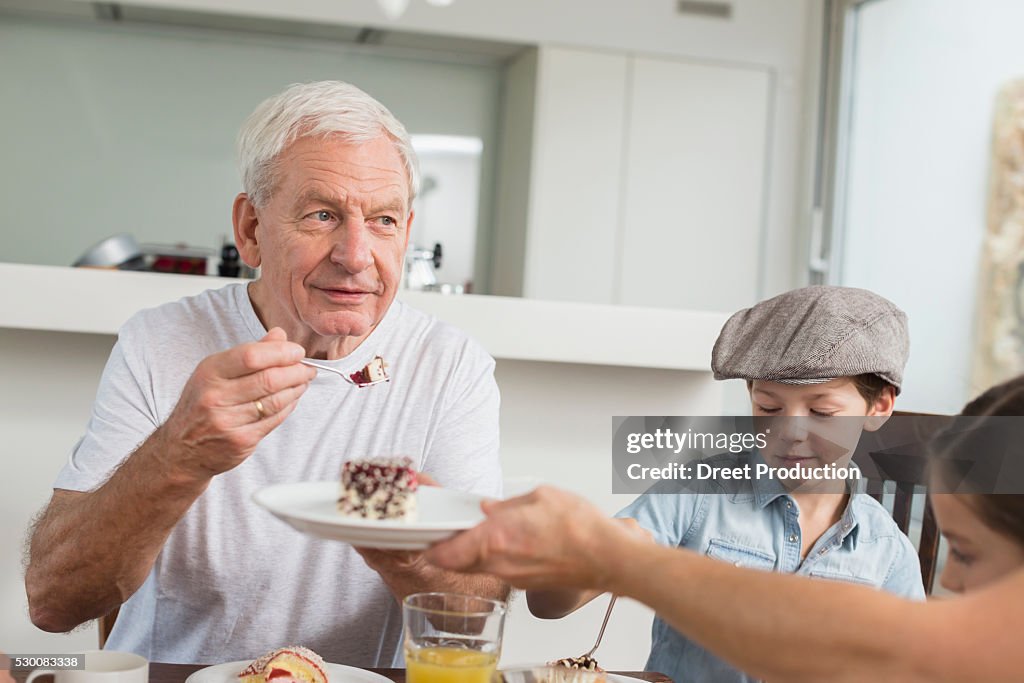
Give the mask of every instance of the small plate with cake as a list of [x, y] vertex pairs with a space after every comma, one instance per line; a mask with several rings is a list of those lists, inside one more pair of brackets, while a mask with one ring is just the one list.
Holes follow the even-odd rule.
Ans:
[[407, 459], [373, 459], [347, 462], [344, 466], [340, 484], [336, 481], [281, 484], [262, 489], [254, 494], [254, 501], [299, 531], [325, 539], [342, 541], [356, 546], [386, 549], [421, 550], [460, 531], [471, 528], [483, 520], [480, 504], [483, 496], [432, 486], [419, 486], [416, 472], [411, 468]]
[[228, 662], [207, 667], [194, 672], [186, 679], [186, 683], [393, 683], [390, 679], [373, 672], [350, 666], [323, 662], [323, 658], [305, 647], [291, 646], [269, 652], [253, 661], [248, 660]]

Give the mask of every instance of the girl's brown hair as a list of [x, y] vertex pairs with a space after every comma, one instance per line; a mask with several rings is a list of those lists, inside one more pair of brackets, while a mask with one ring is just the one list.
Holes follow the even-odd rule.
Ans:
[[[987, 526], [1024, 546], [1024, 495], [1016, 494], [967, 494], [963, 498]], [[967, 404], [960, 413], [965, 416], [988, 417], [1003, 417], [1024, 416], [1024, 374], [1014, 379], [991, 388]]]

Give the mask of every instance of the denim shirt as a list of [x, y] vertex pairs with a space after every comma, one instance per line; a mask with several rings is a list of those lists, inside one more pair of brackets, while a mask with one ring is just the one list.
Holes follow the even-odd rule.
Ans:
[[[663, 545], [686, 548], [742, 567], [790, 573], [867, 585], [913, 599], [925, 599], [918, 555], [908, 538], [898, 528], [888, 512], [875, 500], [864, 493], [853, 493], [840, 520], [822, 535], [801, 562], [802, 541], [797, 503], [777, 482], [755, 479], [727, 491], [713, 484], [695, 493], [659, 493], [656, 485], [616, 515], [635, 519]], [[657, 616], [652, 627], [652, 646], [645, 670], [661, 672], [682, 683], [755, 681], [679, 633]], [[722, 454], [705, 460], [715, 466], [740, 466], [760, 459], [755, 453]]]

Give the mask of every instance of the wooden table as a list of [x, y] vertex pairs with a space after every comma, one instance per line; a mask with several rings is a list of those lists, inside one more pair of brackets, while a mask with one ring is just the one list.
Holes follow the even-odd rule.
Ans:
[[[149, 669], [149, 683], [183, 683], [190, 674], [204, 667], [206, 665], [176, 664], [151, 663]], [[671, 679], [663, 674], [643, 672], [614, 672], [640, 679], [653, 683], [672, 683]], [[368, 669], [386, 677], [397, 683], [405, 683], [405, 669]], [[13, 677], [17, 683], [24, 683], [28, 673], [24, 671], [13, 671]]]

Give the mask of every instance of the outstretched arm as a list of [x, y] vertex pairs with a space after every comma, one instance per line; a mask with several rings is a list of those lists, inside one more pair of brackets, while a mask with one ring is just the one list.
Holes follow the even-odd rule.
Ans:
[[[561, 618], [576, 611], [604, 593], [602, 590], [582, 588], [553, 588], [530, 590], [526, 592], [529, 609], [534, 616], [545, 619], [556, 619]], [[616, 521], [635, 533], [652, 539], [650, 532], [646, 530], [634, 519], [626, 517], [619, 517]]]
[[544, 619], [558, 619], [566, 616], [574, 612], [601, 595], [603, 591], [587, 589], [561, 588], [563, 589], [546, 589], [530, 590], [526, 592], [527, 601], [530, 612], [536, 617]]
[[[573, 587], [612, 591], [645, 602], [676, 629], [750, 674], [770, 680], [801, 681], [1013, 681], [1024, 671], [1024, 650], [1018, 643], [1024, 624], [1024, 570], [976, 594], [956, 599], [923, 603], [907, 601], [866, 587], [739, 568], [679, 549], [660, 547], [613, 522], [584, 500], [554, 489], [543, 488], [520, 498], [484, 505], [487, 520], [478, 526], [429, 550], [428, 559], [450, 569], [497, 574], [519, 588]], [[554, 521], [572, 516], [572, 527]]]
[[655, 608], [661, 617], [681, 632], [742, 669], [770, 681], [1007, 681], [1019, 679], [1024, 660], [1017, 635], [1024, 626], [1024, 572], [989, 590], [958, 599], [912, 602], [868, 587], [744, 569], [684, 551], [655, 547], [629, 549], [630, 561], [615, 565], [609, 582], [617, 590]]

